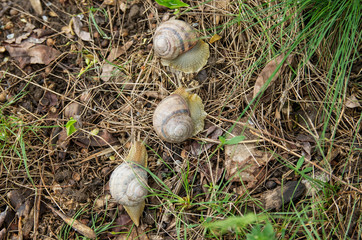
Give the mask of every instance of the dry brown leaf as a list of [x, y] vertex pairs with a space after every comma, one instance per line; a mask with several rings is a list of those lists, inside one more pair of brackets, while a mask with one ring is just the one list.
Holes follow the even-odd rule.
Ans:
[[124, 44], [123, 46], [119, 47], [112, 48], [108, 57], [107, 58], [108, 61], [111, 62], [113, 61], [123, 54], [125, 54], [130, 47], [132, 46], [133, 42], [133, 40], [131, 40]]
[[116, 238], [118, 240], [138, 239], [141, 240], [149, 240], [149, 239], [146, 233], [139, 227], [138, 228], [134, 227], [131, 232], [132, 233], [127, 232], [123, 233]]
[[347, 98], [346, 103], [345, 102], [346, 107], [351, 108], [361, 107], [361, 105], [357, 98], [356, 98], [355, 94], [352, 94], [351, 96]]
[[[226, 178], [233, 181], [240, 181], [247, 182], [247, 189], [253, 188], [257, 184], [258, 180], [262, 178], [264, 174], [264, 167], [268, 162], [270, 158], [269, 154], [258, 150], [256, 143], [241, 143], [234, 145], [225, 145], [225, 160]], [[248, 130], [245, 130], [243, 134], [240, 127], [236, 126], [232, 132], [233, 136], [245, 135], [246, 139], [244, 140], [251, 140], [256, 137], [250, 134], [248, 134]], [[232, 138], [229, 135], [228, 139]]]
[[[194, 156], [198, 156], [199, 155], [203, 152], [206, 151], [216, 144], [214, 143], [201, 144], [197, 141], [194, 141], [191, 145], [191, 151]], [[212, 126], [207, 129], [206, 136], [212, 139], [216, 140], [222, 135], [223, 131], [222, 129], [216, 126]]]
[[91, 34], [88, 32], [81, 30], [82, 26], [81, 20], [77, 16], [72, 18], [73, 22], [74, 31], [78, 37], [84, 41], [92, 41]]
[[36, 29], [32, 31], [36, 34], [37, 38], [41, 38], [52, 34], [54, 33], [54, 30], [50, 29]]
[[4, 210], [6, 211], [0, 212], [0, 228], [5, 220], [6, 216], [8, 213], [8, 207]]
[[117, 143], [118, 141], [114, 136], [107, 131], [105, 130], [100, 130], [98, 134], [96, 136], [90, 135], [86, 135], [83, 132], [78, 134], [76, 138], [79, 142], [87, 146], [99, 147], [112, 145], [113, 144]]
[[42, 6], [40, 0], [30, 0], [31, 5], [34, 10], [37, 13], [35, 14], [42, 15], [43, 11]]
[[15, 210], [16, 211], [18, 211], [25, 201], [29, 194], [27, 191], [22, 191], [19, 189], [15, 189], [17, 190], [13, 190], [7, 193], [7, 197], [9, 198], [11, 205]]
[[120, 70], [113, 65], [108, 63], [105, 63], [102, 67], [102, 73], [100, 77], [103, 81], [108, 81], [112, 78], [110, 77], [117, 76], [120, 72]]
[[19, 67], [23, 68], [28, 64], [43, 64], [47, 65], [49, 64], [60, 55], [60, 52], [57, 50], [48, 46], [39, 44], [40, 45], [36, 45], [32, 43], [28, 43], [26, 42], [21, 44], [15, 45], [9, 45], [5, 46], [6, 50], [8, 51], [11, 57], [12, 57], [19, 62]]
[[280, 209], [286, 204], [297, 199], [302, 196], [305, 191], [306, 188], [304, 184], [299, 182], [300, 181], [291, 181], [286, 183], [282, 186], [280, 186], [272, 190], [267, 191], [262, 194], [261, 199], [261, 200], [264, 204], [264, 208], [268, 210], [274, 209], [278, 210]]
[[104, 0], [103, 4], [106, 5], [115, 5], [116, 4], [116, 0]]
[[6, 233], [6, 229], [5, 228], [1, 230], [0, 233], [0, 239], [5, 239]]
[[[259, 75], [255, 83], [254, 87], [253, 98], [257, 95], [262, 88], [263, 86], [268, 80], [277, 68], [284, 58], [284, 54], [282, 54], [271, 61], [266, 65]], [[289, 55], [283, 65], [281, 66], [272, 79], [269, 85], [271, 84], [275, 81], [286, 66], [291, 63], [294, 55]]]
[[[325, 183], [329, 182], [330, 180], [330, 176], [327, 174], [323, 172], [321, 172], [317, 171], [319, 172], [315, 172], [312, 174], [307, 174], [314, 180], [304, 179], [301, 182], [305, 185], [306, 189], [306, 196], [314, 196], [322, 189], [322, 185], [316, 183], [319, 181]], [[315, 181], [316, 180], [318, 181]]]
[[32, 31], [35, 27], [36, 26], [32, 24], [28, 22], [27, 22], [23, 30], [23, 31], [28, 32], [32, 32]]
[[53, 212], [63, 219], [64, 223], [65, 222], [78, 232], [85, 236], [86, 237], [91, 239], [95, 239], [96, 237], [96, 235], [93, 229], [90, 228], [84, 224], [77, 220], [69, 217], [57, 210], [50, 206], [48, 206]]

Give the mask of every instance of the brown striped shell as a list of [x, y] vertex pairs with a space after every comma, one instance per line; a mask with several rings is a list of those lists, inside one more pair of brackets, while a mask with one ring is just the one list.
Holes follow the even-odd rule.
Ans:
[[191, 27], [188, 23], [180, 20], [170, 20], [161, 24], [157, 29], [154, 36], [153, 45], [154, 50], [157, 55], [164, 59], [173, 60], [181, 54], [189, 50], [195, 46], [198, 42], [198, 35], [195, 29]]
[[160, 138], [167, 142], [176, 143], [181, 142], [189, 138], [193, 135], [194, 129], [194, 125], [190, 115], [190, 111], [188, 105], [186, 101], [181, 95], [177, 94], [172, 94], [161, 101], [155, 110], [153, 117], [153, 125], [156, 132]]

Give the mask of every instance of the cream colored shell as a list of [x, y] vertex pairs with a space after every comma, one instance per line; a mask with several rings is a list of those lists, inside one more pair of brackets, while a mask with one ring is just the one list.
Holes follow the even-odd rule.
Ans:
[[164, 59], [174, 59], [183, 53], [187, 51], [196, 45], [198, 41], [198, 36], [196, 30], [191, 27], [190, 25], [183, 21], [179, 20], [170, 20], [161, 24], [157, 29], [154, 36], [153, 45], [155, 53], [159, 56]]
[[125, 160], [125, 162], [118, 166], [111, 175], [109, 183], [110, 191], [113, 198], [120, 204], [122, 204], [132, 220], [139, 227], [139, 220], [145, 206], [145, 198], [147, 194], [147, 172], [145, 168], [147, 167], [147, 154], [146, 149], [142, 142], [138, 141], [132, 145], [129, 153]]
[[196, 30], [187, 23], [180, 20], [169, 20], [169, 21], [162, 23], [157, 29], [154, 36], [153, 47], [156, 55], [160, 56], [162, 65], [167, 66], [186, 73], [191, 73], [200, 71], [206, 64], [209, 57], [209, 48], [208, 44], [200, 40]]
[[155, 110], [153, 117], [153, 125], [156, 132], [161, 139], [168, 142], [175, 143], [182, 142], [203, 130], [204, 126], [204, 121], [206, 114], [201, 99], [198, 95], [189, 93], [182, 87], [178, 89], [171, 95], [167, 97], [159, 103]]
[[120, 165], [115, 169], [110, 178], [109, 184], [112, 197], [120, 204], [127, 206], [135, 206], [141, 203], [144, 199], [148, 192], [145, 187], [147, 182], [147, 172], [141, 167], [135, 164], [125, 162]]
[[153, 117], [153, 122], [154, 128], [159, 137], [165, 141], [173, 143], [181, 142], [187, 139], [192, 136], [194, 128], [189, 109], [187, 103], [183, 97], [177, 94], [172, 94], [161, 101], [155, 110]]

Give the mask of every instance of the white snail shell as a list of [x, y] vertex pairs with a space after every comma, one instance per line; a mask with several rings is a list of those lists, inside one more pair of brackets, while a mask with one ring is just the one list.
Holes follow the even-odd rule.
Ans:
[[118, 166], [113, 172], [110, 178], [110, 183], [109, 181], [111, 195], [118, 203], [127, 206], [135, 206], [141, 203], [144, 199], [148, 192], [145, 188], [147, 181], [147, 173], [144, 169], [139, 166], [135, 164], [125, 162]]
[[200, 70], [204, 66], [205, 66], [209, 57], [209, 48], [207, 44], [199, 39], [197, 31], [184, 21], [178, 20], [170, 20], [161, 24], [157, 29], [154, 36], [153, 47], [156, 54], [162, 58], [162, 64], [187, 73], [196, 72]]
[[200, 132], [204, 127], [204, 121], [206, 114], [201, 99], [198, 95], [188, 93], [185, 89], [181, 87], [172, 94], [161, 101], [156, 108], [153, 117], [153, 125], [156, 132], [161, 139], [168, 142], [175, 143], [184, 141]]
[[192, 136], [194, 128], [189, 109], [187, 103], [184, 98], [180, 95], [176, 94], [172, 94], [161, 101], [155, 110], [153, 117], [153, 122], [154, 128], [156, 132], [160, 137], [162, 139], [168, 142], [174, 143], [181, 142], [187, 139]]
[[139, 220], [145, 206], [145, 198], [148, 192], [146, 188], [147, 186], [147, 172], [145, 169], [147, 166], [147, 154], [145, 146], [139, 140], [133, 144], [127, 157], [125, 162], [120, 165], [115, 169], [111, 175], [109, 183], [110, 191], [112, 196], [118, 203], [123, 205], [130, 217], [137, 226], [139, 225]]

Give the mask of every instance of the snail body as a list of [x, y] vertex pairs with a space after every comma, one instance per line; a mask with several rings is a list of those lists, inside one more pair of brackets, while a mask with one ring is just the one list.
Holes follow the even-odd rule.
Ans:
[[133, 144], [127, 157], [125, 162], [118, 166], [113, 172], [110, 178], [109, 185], [111, 194], [114, 199], [120, 204], [122, 204], [132, 220], [139, 227], [139, 220], [141, 216], [145, 206], [145, 198], [148, 192], [146, 188], [147, 184], [147, 172], [145, 169], [147, 166], [147, 154], [145, 146], [139, 140]]
[[161, 101], [156, 108], [153, 117], [153, 125], [156, 132], [161, 139], [168, 142], [175, 143], [184, 141], [200, 132], [204, 127], [204, 120], [206, 116], [201, 98], [197, 95], [188, 93], [185, 89], [181, 87], [172, 94]]
[[154, 41], [153, 47], [156, 54], [161, 57], [161, 63], [165, 66], [169, 66], [177, 70], [187, 73], [198, 72], [204, 66], [205, 66], [209, 57], [209, 48], [208, 44], [199, 39], [198, 35], [195, 29], [185, 22], [180, 20], [170, 20], [161, 24], [157, 29], [155, 33], [153, 43]]

